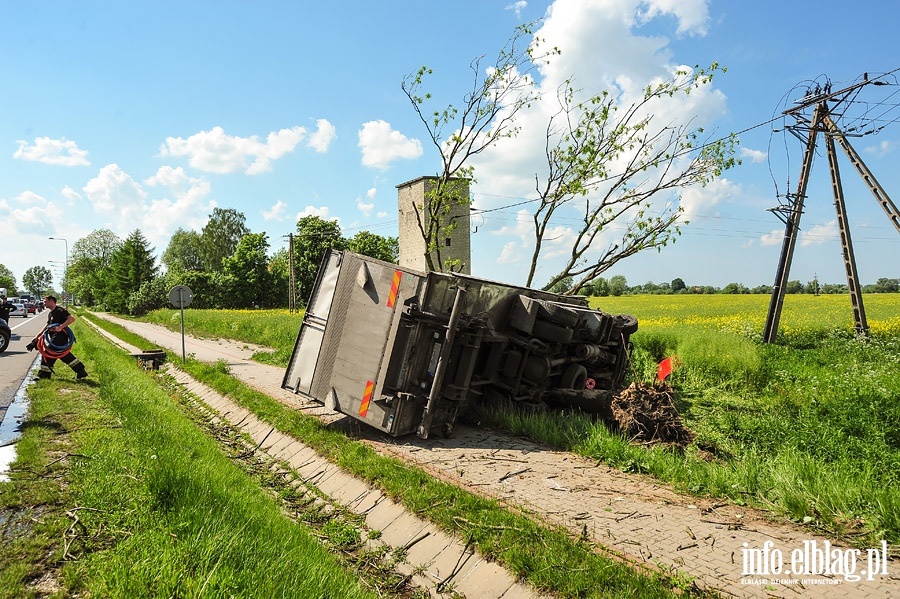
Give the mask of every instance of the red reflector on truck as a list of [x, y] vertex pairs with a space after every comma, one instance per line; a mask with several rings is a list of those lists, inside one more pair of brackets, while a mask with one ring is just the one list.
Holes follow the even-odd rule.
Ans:
[[374, 389], [374, 381], [367, 381], [364, 394], [362, 398], [362, 402], [360, 407], [359, 414], [361, 417], [365, 417], [367, 413], [369, 405]]
[[398, 270], [395, 270], [392, 284], [389, 295], [387, 301], [387, 307], [392, 308], [394, 307], [399, 289], [399, 285], [402, 277], [402, 272]]

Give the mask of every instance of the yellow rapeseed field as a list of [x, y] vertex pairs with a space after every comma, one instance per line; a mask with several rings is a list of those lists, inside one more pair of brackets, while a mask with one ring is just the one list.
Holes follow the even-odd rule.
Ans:
[[[612, 313], [627, 313], [636, 316], [641, 330], [656, 331], [691, 328], [723, 331], [754, 337], [762, 334], [769, 308], [770, 295], [746, 295], [716, 294], [712, 295], [642, 295], [590, 298], [591, 306]], [[794, 294], [786, 296], [780, 322], [779, 333], [787, 335], [803, 332], [839, 330], [853, 332], [854, 322], [849, 295], [821, 295]], [[871, 335], [882, 337], [900, 336], [900, 294], [867, 294], [862, 298]]]

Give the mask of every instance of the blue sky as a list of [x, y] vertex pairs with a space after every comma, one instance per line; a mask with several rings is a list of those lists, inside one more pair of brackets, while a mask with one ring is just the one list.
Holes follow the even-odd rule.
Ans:
[[[517, 24], [544, 18], [540, 34], [563, 53], [534, 80], [538, 89], [555, 89], [555, 82], [572, 75], [584, 91], [617, 90], [670, 74], [678, 65], [721, 63], [729, 70], [691, 98], [664, 108], [669, 119], [691, 118], [716, 137], [739, 131], [743, 163], [704, 189], [688, 191], [682, 198], [690, 220], [677, 244], [623, 261], [606, 275], [625, 275], [631, 285], [680, 277], [690, 285], [772, 284], [784, 226], [767, 209], [777, 205], [776, 192], [795, 191], [802, 143], [781, 129], [781, 120], [760, 127], [802, 96], [809, 83], [829, 79], [836, 90], [867, 73], [880, 74], [899, 67], [893, 3], [862, 0], [856, 3], [699, 0], [470, 0], [443, 2], [377, 2], [198, 1], [70, 2], [7, 2], [0, 4], [0, 220], [3, 224], [1, 261], [21, 283], [26, 268], [64, 260], [64, 237], [69, 245], [98, 228], [109, 228], [123, 238], [138, 227], [161, 254], [177, 227], [201, 230], [214, 206], [241, 210], [252, 232], [266, 232], [274, 252], [304, 214], [338, 219], [348, 237], [363, 228], [382, 235], [397, 235], [396, 184], [438, 172], [439, 158], [400, 87], [403, 77], [424, 64], [435, 71], [428, 85], [439, 104], [459, 104], [473, 80], [468, 66], [475, 57], [494, 58]], [[473, 274], [521, 285], [527, 273], [530, 240], [522, 207], [502, 208], [531, 198], [541, 153], [542, 108], [522, 115], [523, 133], [515, 141], [478, 156], [473, 194], [476, 210], [500, 209], [473, 218]], [[791, 279], [844, 282], [844, 273], [824, 149], [816, 158]], [[846, 161], [841, 166], [861, 281], [900, 276], [896, 263], [900, 237]], [[879, 134], [850, 139], [885, 188], [900, 202], [900, 176], [895, 168], [900, 129], [888, 107], [897, 86], [867, 87], [858, 98], [873, 103], [888, 97]], [[558, 270], [558, 258], [548, 257], [539, 264], [538, 284]], [[565, 240], [575, 212], [558, 220], [559, 240]]]

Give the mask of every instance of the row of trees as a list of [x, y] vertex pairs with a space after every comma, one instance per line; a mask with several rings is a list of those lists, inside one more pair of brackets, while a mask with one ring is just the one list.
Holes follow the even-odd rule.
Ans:
[[[246, 227], [244, 214], [236, 210], [215, 208], [202, 231], [179, 229], [172, 235], [158, 265], [154, 249], [140, 230], [136, 228], [124, 241], [107, 229], [97, 230], [75, 242], [71, 254], [65, 288], [83, 304], [117, 312], [137, 315], [168, 305], [168, 292], [174, 285], [186, 285], [192, 289], [194, 297], [192, 305], [199, 308], [266, 308], [288, 306], [290, 273], [293, 265], [297, 284], [296, 297], [305, 300], [311, 292], [322, 256], [328, 248], [346, 249], [396, 263], [399, 251], [397, 240], [362, 231], [350, 238], [344, 238], [336, 221], [326, 221], [313, 215], [298, 220], [294, 237], [294, 255], [292, 261], [287, 248], [271, 253], [267, 232], [253, 233]], [[48, 288], [51, 280], [40, 291]]]
[[[680, 278], [675, 278], [671, 282], [655, 283], [650, 281], [641, 285], [629, 286], [625, 277], [620, 274], [607, 279], [601, 277], [590, 282], [582, 287], [582, 294], [589, 296], [619, 296], [627, 294], [756, 294], [772, 294], [772, 285], [761, 285], [750, 288], [740, 283], [732, 282], [723, 287], [707, 286], [689, 286]], [[817, 278], [805, 284], [797, 280], [789, 281], [784, 291], [788, 294], [837, 294], [848, 293], [847, 284], [820, 284]], [[880, 278], [873, 284], [865, 285], [861, 288], [864, 293], [893, 293], [900, 292], [900, 279]], [[563, 281], [555, 290], [565, 289], [569, 282]]]
[[50, 270], [42, 266], [34, 266], [29, 268], [23, 275], [22, 288], [18, 287], [15, 276], [9, 268], [0, 263], [0, 288], [7, 289], [10, 296], [19, 295], [26, 293], [37, 296], [41, 296], [48, 292], [52, 291], [53, 276]]

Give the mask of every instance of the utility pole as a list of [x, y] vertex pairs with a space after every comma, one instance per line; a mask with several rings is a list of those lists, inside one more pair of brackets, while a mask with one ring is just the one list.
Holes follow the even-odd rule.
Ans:
[[[869, 84], [886, 85], [882, 80], [888, 73], [872, 80], [865, 76], [863, 81], [832, 93], [827, 85], [825, 90], [818, 89], [800, 101], [796, 107], [782, 113], [786, 116], [793, 116], [798, 124], [787, 129], [799, 138], [802, 131], [807, 133], [805, 151], [796, 193], [787, 195], [788, 203], [771, 210], [785, 223], [785, 233], [763, 336], [764, 343], [775, 342], [801, 218], [818, 134], [822, 133], [825, 138], [835, 207], [856, 332], [861, 337], [868, 337], [868, 328], [850, 231], [836, 151], [835, 140], [841, 147], [896, 229], [900, 232], [900, 213], [886, 192], [848, 141], [846, 133], [839, 128], [832, 116], [843, 114], [860, 88]], [[806, 117], [803, 112], [813, 106], [812, 118]]]
[[293, 233], [289, 233], [287, 236], [289, 243], [289, 278], [288, 293], [289, 313], [299, 312], [299, 308], [297, 304], [297, 290], [295, 264], [294, 241], [294, 237]]

